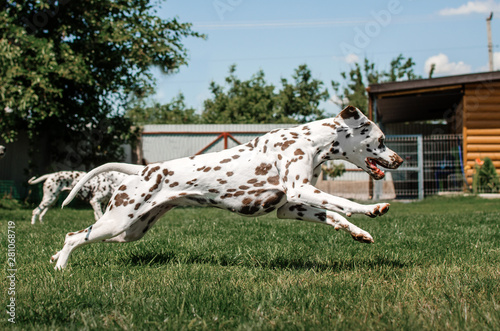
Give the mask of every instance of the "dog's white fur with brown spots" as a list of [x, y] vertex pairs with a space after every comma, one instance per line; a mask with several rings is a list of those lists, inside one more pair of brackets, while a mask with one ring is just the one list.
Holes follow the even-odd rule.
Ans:
[[381, 179], [385, 175], [376, 164], [393, 169], [402, 164], [402, 159], [385, 145], [383, 132], [356, 108], [349, 106], [334, 118], [317, 121], [291, 128], [274, 130], [246, 144], [218, 152], [183, 158], [144, 166], [116, 163], [106, 164], [86, 174], [62, 204], [67, 204], [85, 182], [101, 172], [112, 170], [130, 174], [113, 195], [102, 218], [88, 228], [67, 234], [63, 249], [50, 258], [52, 263], [57, 261], [55, 269], [65, 268], [71, 253], [76, 247], [95, 242], [128, 242], [140, 239], [164, 213], [176, 206], [210, 206], [225, 209], [242, 215], [257, 216], [276, 210], [278, 218], [288, 218], [323, 223], [350, 233], [355, 240], [371, 244], [374, 240], [369, 233], [352, 224], [338, 213], [349, 215], [356, 213], [365, 214], [373, 218], [388, 212], [389, 203], [364, 205], [320, 191], [314, 186], [321, 171], [321, 164], [327, 160], [340, 159], [352, 162], [376, 179]]
[[[33, 210], [32, 215], [31, 224], [35, 224], [37, 219], [43, 224], [43, 217], [49, 209], [57, 200], [62, 191], [71, 190], [86, 173], [81, 171], [62, 171], [48, 174], [37, 178], [33, 177], [27, 182], [32, 185], [44, 182], [43, 187], [43, 195], [41, 203]], [[95, 220], [97, 220], [103, 215], [102, 210], [102, 204], [107, 202], [120, 183], [127, 175], [123, 173], [110, 171], [112, 172], [102, 173], [84, 183], [81, 188], [76, 194], [79, 198], [90, 203], [94, 211]]]

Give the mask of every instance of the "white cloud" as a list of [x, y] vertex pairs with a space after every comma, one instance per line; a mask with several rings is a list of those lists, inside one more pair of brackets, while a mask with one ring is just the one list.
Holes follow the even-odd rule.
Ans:
[[350, 101], [346, 98], [345, 97], [341, 99], [338, 95], [334, 94], [334, 95], [330, 97], [329, 101], [337, 105], [341, 105], [346, 104]]
[[427, 75], [430, 71], [432, 64], [436, 65], [435, 66], [433, 76], [440, 76], [453, 75], [466, 74], [471, 72], [471, 65], [466, 64], [462, 61], [456, 62], [450, 62], [448, 56], [442, 53], [439, 54], [429, 57], [426, 61], [424, 67], [425, 72]]
[[351, 53], [344, 57], [344, 61], [349, 64], [353, 64], [359, 62], [359, 56], [353, 53]]
[[465, 15], [475, 13], [488, 14], [491, 12], [500, 12], [500, 3], [497, 3], [493, 0], [486, 0], [482, 1], [477, 0], [473, 1], [470, 1], [465, 4], [460, 6], [456, 8], [446, 8], [439, 11], [439, 14], [443, 16], [458, 15]]
[[[500, 52], [494, 52], [493, 57], [494, 66], [494, 70], [500, 70]], [[487, 63], [487, 64], [478, 68], [478, 71], [481, 72], [485, 72], [489, 71], [489, 63]]]

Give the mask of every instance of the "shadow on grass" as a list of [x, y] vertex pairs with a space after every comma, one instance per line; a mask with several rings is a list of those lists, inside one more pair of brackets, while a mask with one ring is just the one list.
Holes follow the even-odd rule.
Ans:
[[208, 264], [216, 266], [234, 266], [256, 268], [286, 270], [297, 270], [336, 271], [362, 269], [371, 269], [385, 267], [395, 269], [399, 269], [407, 267], [413, 264], [409, 261], [405, 262], [398, 260], [388, 259], [384, 257], [375, 256], [371, 259], [357, 259], [349, 258], [345, 260], [326, 262], [319, 262], [305, 259], [297, 259], [280, 256], [269, 259], [264, 258], [260, 259], [256, 258], [242, 259], [225, 256], [211, 256], [190, 254], [181, 256], [172, 251], [159, 253], [151, 252], [131, 255], [122, 259], [122, 264], [133, 266], [147, 266], [164, 265], [172, 263], [193, 264]]

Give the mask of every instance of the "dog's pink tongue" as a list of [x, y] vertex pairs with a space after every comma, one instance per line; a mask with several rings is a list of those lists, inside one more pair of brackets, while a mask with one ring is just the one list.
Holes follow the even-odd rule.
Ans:
[[383, 171], [378, 168], [376, 163], [375, 160], [371, 159], [370, 161], [371, 167], [378, 175], [383, 176], [385, 175]]

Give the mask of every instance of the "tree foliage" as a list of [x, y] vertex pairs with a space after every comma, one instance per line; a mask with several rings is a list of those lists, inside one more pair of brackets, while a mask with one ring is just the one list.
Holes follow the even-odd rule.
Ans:
[[90, 0], [74, 1], [28, 0], [19, 2], [6, 2], [0, 9], [0, 135], [7, 142], [13, 142], [22, 130], [27, 131], [31, 140], [35, 141], [42, 132], [49, 135], [48, 139], [51, 143], [52, 159], [65, 160], [68, 149], [80, 154], [84, 165], [96, 164], [119, 158], [121, 144], [130, 141], [130, 120], [123, 117], [123, 109], [133, 96], [145, 96], [154, 89], [150, 69], [153, 65], [168, 73], [173, 72], [186, 62], [187, 52], [181, 42], [186, 36], [204, 37], [191, 30], [190, 24], [179, 22], [175, 19], [165, 20], [158, 18], [149, 0]]
[[412, 80], [421, 78], [414, 73], [414, 63], [412, 58], [405, 59], [401, 53], [397, 58], [393, 59], [390, 63], [390, 67], [388, 71], [379, 71], [376, 67], [374, 63], [365, 58], [362, 65], [356, 62], [349, 72], [342, 72], [341, 75], [345, 82], [342, 84], [336, 81], [332, 81], [331, 84], [336, 94], [336, 103], [342, 108], [348, 105], [353, 105], [366, 113], [368, 106], [368, 94], [366, 89], [369, 85], [387, 82], [392, 82], [406, 80]]
[[259, 71], [246, 81], [239, 79], [236, 75], [236, 66], [232, 65], [229, 70], [229, 76], [225, 79], [226, 87], [211, 81], [210, 90], [213, 96], [204, 102], [204, 108], [201, 115], [203, 123], [213, 123], [217, 124], [230, 123], [301, 123], [324, 117], [324, 111], [319, 108], [320, 102], [327, 100], [329, 95], [322, 82], [313, 78], [310, 70], [306, 65], [302, 65], [297, 68], [292, 76], [293, 82], [289, 83], [287, 79], [281, 79], [281, 89], [277, 90], [275, 86], [266, 82], [264, 72]]
[[327, 90], [323, 88], [323, 82], [312, 78], [312, 74], [307, 65], [300, 65], [295, 71], [292, 76], [294, 83], [289, 83], [284, 77], [281, 81], [282, 87], [278, 97], [278, 105], [284, 117], [295, 119], [298, 123], [303, 123], [324, 117], [323, 110], [319, 109], [320, 102], [328, 100], [329, 94]]
[[155, 103], [153, 106], [146, 106], [143, 102], [136, 105], [127, 111], [127, 117], [131, 119], [136, 125], [153, 124], [197, 124], [201, 122], [201, 116], [197, 114], [195, 109], [186, 105], [184, 96], [181, 92], [170, 102], [166, 104]]

